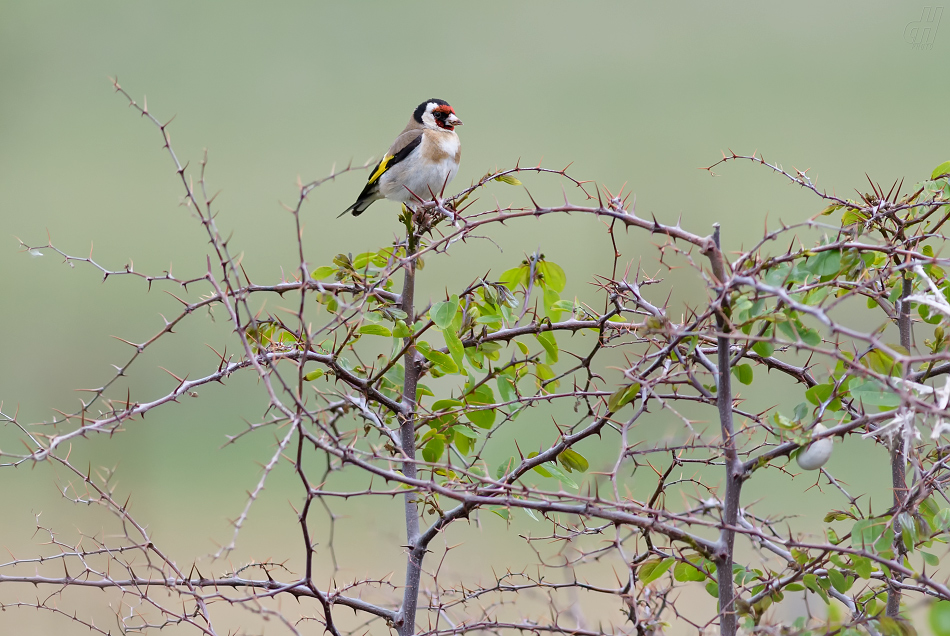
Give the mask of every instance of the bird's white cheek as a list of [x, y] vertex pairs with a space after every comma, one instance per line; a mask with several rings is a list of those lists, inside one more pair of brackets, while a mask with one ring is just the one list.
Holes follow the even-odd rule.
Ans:
[[[832, 455], [833, 447], [833, 439], [829, 437], [811, 443], [810, 445], [802, 449], [797, 456], [797, 464], [804, 470], [815, 470], [820, 468], [825, 465]], [[813, 430], [813, 436], [827, 431], [826, 427], [818, 423]]]

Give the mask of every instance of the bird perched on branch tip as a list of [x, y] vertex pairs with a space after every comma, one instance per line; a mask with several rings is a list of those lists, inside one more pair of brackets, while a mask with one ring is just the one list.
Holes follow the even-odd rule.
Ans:
[[453, 128], [463, 124], [447, 101], [433, 98], [425, 101], [415, 109], [406, 127], [371, 173], [365, 186], [354, 204], [345, 210], [340, 217], [351, 211], [354, 216], [362, 214], [373, 202], [383, 198], [410, 205], [414, 202], [428, 201], [441, 193], [457, 172], [461, 154], [459, 137]]

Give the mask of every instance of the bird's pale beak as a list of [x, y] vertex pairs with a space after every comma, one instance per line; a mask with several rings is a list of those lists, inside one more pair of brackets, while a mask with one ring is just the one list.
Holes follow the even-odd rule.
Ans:
[[462, 121], [453, 113], [446, 118], [446, 124], [453, 126], [458, 126], [462, 125]]

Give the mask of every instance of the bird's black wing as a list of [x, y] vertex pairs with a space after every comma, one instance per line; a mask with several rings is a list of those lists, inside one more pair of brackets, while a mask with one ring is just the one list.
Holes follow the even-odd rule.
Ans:
[[[405, 159], [421, 144], [422, 138], [421, 130], [418, 134], [414, 135], [393, 154], [388, 154], [376, 165], [356, 202], [344, 211], [340, 216], [352, 211], [353, 216], [358, 216], [375, 201], [383, 197], [379, 193], [378, 180], [384, 173]], [[399, 145], [400, 140], [398, 138], [391, 151]]]

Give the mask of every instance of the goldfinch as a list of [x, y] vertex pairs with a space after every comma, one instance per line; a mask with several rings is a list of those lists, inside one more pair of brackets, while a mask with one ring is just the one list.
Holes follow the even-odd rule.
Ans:
[[432, 98], [422, 103], [414, 111], [406, 127], [371, 173], [365, 186], [354, 204], [345, 210], [340, 216], [350, 212], [355, 216], [360, 215], [375, 201], [383, 198], [407, 204], [430, 200], [440, 194], [457, 173], [461, 152], [459, 138], [453, 127], [463, 124], [447, 101]]

